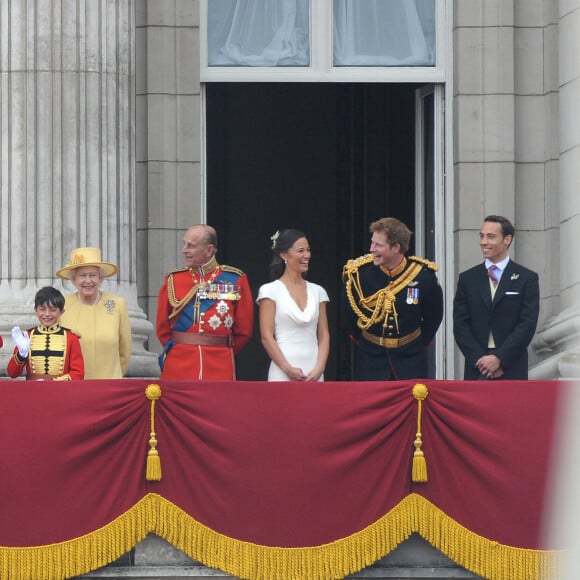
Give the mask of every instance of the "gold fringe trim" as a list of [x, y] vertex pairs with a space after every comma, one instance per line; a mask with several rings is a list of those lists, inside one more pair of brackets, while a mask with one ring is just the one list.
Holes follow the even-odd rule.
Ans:
[[139, 501], [128, 511], [100, 529], [74, 539], [54, 544], [30, 547], [0, 547], [0, 578], [6, 579], [10, 578], [32, 580], [59, 580], [73, 577], [90, 572], [111, 563], [133, 548], [135, 544], [143, 540], [156, 527], [157, 511], [155, 497], [150, 494]]
[[389, 512], [368, 527], [349, 536], [321, 546], [290, 548], [270, 547], [237, 540], [220, 534], [198, 522], [170, 501], [156, 494], [148, 494], [127, 512], [103, 528], [70, 541], [45, 546], [18, 548], [0, 547], [0, 578], [26, 578], [30, 580], [60, 580], [89, 572], [116, 560], [149, 533], [158, 535], [195, 560], [235, 576], [251, 580], [284, 580], [339, 579], [369, 566], [389, 553], [415, 532], [458, 564], [482, 577], [497, 580], [559, 580], [558, 563], [560, 552], [525, 549], [506, 546], [479, 536], [457, 523], [433, 504], [418, 494], [410, 494]]
[[428, 387], [424, 384], [418, 383], [413, 386], [412, 393], [414, 397], [418, 402], [418, 406], [417, 427], [416, 438], [414, 442], [415, 451], [414, 452], [412, 466], [412, 482], [428, 482], [428, 477], [426, 459], [422, 450], [421, 415], [422, 417], [422, 401], [426, 399], [428, 395]]
[[155, 402], [160, 398], [162, 393], [159, 384], [151, 384], [146, 387], [145, 393], [147, 398], [151, 400], [151, 427], [149, 443], [150, 448], [148, 452], [146, 468], [146, 480], [151, 481], [160, 481], [162, 478], [161, 464], [159, 454], [156, 448], [157, 444], [154, 422], [154, 418]]

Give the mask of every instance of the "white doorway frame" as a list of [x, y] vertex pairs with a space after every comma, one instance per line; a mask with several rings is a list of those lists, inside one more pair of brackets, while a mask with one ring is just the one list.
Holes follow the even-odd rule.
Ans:
[[[311, 62], [309, 67], [207, 67], [207, 20], [208, 0], [199, 0], [200, 30], [200, 84], [201, 215], [205, 221], [207, 217], [206, 142], [206, 95], [205, 84], [209, 82], [285, 82], [414, 83], [426, 85], [425, 91], [435, 91], [434, 129], [435, 205], [437, 230], [435, 234], [436, 261], [440, 266], [438, 277], [444, 291], [445, 306], [444, 321], [437, 335], [436, 350], [436, 379], [453, 378], [455, 365], [452, 326], [452, 304], [455, 280], [454, 251], [453, 243], [454, 205], [452, 118], [453, 54], [452, 46], [453, 0], [434, 0], [436, 4], [436, 65], [432, 67], [334, 67], [332, 45], [332, 0], [311, 0], [310, 5]], [[417, 254], [424, 248], [423, 229], [423, 219], [418, 210], [424, 198], [418, 198], [422, 184], [418, 183], [416, 193], [416, 237]], [[417, 182], [422, 179], [422, 159], [416, 168]]]
[[[415, 244], [417, 255], [426, 256], [426, 231], [425, 214], [423, 210], [426, 206], [427, 188], [424, 178], [425, 174], [425, 159], [426, 139], [433, 136], [433, 162], [434, 171], [433, 180], [433, 220], [435, 224], [445, 224], [445, 170], [440, 169], [444, 167], [445, 157], [445, 102], [444, 85], [427, 85], [416, 90], [415, 109]], [[441, 379], [445, 377], [445, 368], [447, 336], [447, 326], [444, 322], [438, 332], [435, 345], [436, 378]], [[447, 244], [446, 227], [435, 227], [434, 234], [434, 256], [427, 256], [434, 259], [438, 265], [444, 264], [447, 254]], [[426, 111], [426, 97], [433, 95], [433, 122], [432, 135], [426, 135], [424, 119]], [[441, 271], [438, 275], [441, 284]]]

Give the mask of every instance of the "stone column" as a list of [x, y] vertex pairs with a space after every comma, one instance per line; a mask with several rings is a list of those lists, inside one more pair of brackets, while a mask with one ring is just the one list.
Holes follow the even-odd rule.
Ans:
[[[180, 253], [184, 231], [192, 224], [205, 222], [205, 197], [202, 191], [202, 131], [200, 124], [203, 115], [199, 67], [200, 58], [199, 9], [198, 0], [155, 0], [151, 2], [138, 2], [136, 6], [136, 96], [137, 128], [136, 188], [138, 208], [137, 239], [144, 251], [138, 254], [139, 275], [147, 277], [147, 284], [139, 280], [141, 303], [152, 320], [156, 313], [158, 292], [166, 272], [183, 264], [183, 257]], [[161, 346], [154, 337], [149, 346], [160, 353]]]
[[544, 355], [543, 360], [531, 373], [531, 378], [550, 378], [555, 377], [580, 378], [580, 372], [580, 197], [577, 192], [580, 181], [580, 123], [577, 112], [580, 95], [580, 62], [578, 58], [580, 51], [580, 0], [559, 0], [558, 27], [559, 78], [558, 82], [559, 132], [559, 199], [560, 217], [559, 246], [560, 274], [560, 313], [547, 322], [537, 335], [534, 345], [537, 352]]
[[0, 228], [2, 243], [0, 250], [0, 329], [5, 339], [0, 372], [4, 372], [11, 349], [9, 330], [14, 325], [34, 325], [33, 298], [37, 289], [45, 285], [62, 286], [53, 273], [69, 260], [71, 249], [84, 246], [101, 246], [104, 260], [119, 264], [119, 274], [102, 287], [127, 299], [134, 339], [129, 376], [156, 376], [158, 372], [154, 355], [143, 348], [153, 327], [137, 304], [136, 247], [134, 88], [134, 0], [14, 0], [0, 3]]
[[[478, 237], [484, 215], [493, 214], [515, 216], [515, 133], [514, 46], [514, 0], [504, 0], [500, 2], [481, 2], [478, 10], [473, 10], [473, 4], [456, 0], [454, 4], [454, 87], [453, 126], [455, 186], [455, 221], [454, 251], [456, 274], [482, 261]], [[447, 378], [462, 378], [464, 361], [456, 346], [454, 360], [448, 360]], [[453, 349], [453, 342], [447, 348]], [[451, 301], [448, 306], [451, 313]]]
[[578, 58], [580, 51], [580, 1], [561, 0], [559, 16], [559, 54], [560, 58], [559, 75], [560, 142], [560, 232], [561, 307], [565, 318], [569, 318], [572, 324], [567, 331], [569, 345], [559, 364], [560, 376], [580, 378], [580, 254], [579, 250], [580, 234], [580, 197], [577, 192], [580, 181], [580, 126], [577, 109], [580, 102], [580, 62]]

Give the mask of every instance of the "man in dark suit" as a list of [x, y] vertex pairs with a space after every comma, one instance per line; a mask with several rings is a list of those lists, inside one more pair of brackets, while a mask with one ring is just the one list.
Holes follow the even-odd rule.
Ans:
[[510, 260], [508, 253], [514, 234], [514, 227], [508, 219], [502, 216], [491, 215], [486, 217], [480, 231], [480, 245], [485, 262], [460, 273], [453, 305], [454, 337], [465, 358], [464, 378], [468, 380], [475, 379], [528, 379], [528, 357], [527, 348], [535, 334], [539, 313], [539, 281], [536, 273]]

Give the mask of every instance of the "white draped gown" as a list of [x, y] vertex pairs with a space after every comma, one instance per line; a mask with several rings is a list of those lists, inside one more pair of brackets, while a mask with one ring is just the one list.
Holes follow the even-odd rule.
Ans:
[[[284, 283], [278, 280], [260, 286], [257, 300], [258, 304], [265, 297], [275, 302], [276, 308], [274, 324], [274, 335], [280, 349], [289, 363], [294, 367], [298, 367], [306, 374], [315, 367], [318, 355], [317, 327], [321, 302], [329, 302], [328, 294], [323, 287], [307, 281], [307, 303], [305, 309], [301, 310], [290, 294]], [[272, 361], [269, 368], [268, 381], [290, 381], [289, 377]], [[322, 375], [319, 380], [324, 380]]]

